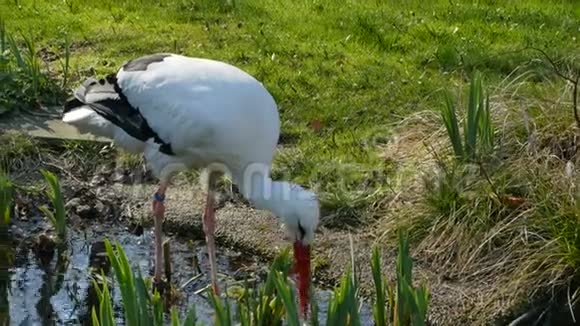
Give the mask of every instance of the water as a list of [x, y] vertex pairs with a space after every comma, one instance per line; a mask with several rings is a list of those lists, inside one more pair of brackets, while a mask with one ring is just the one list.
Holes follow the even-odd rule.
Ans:
[[[94, 224], [84, 230], [69, 229], [68, 244], [63, 255], [59, 255], [56, 249], [54, 256], [43, 262], [38, 256], [29, 242], [23, 242], [16, 246], [7, 235], [0, 237], [0, 326], [9, 325], [90, 325], [90, 309], [96, 301], [92, 280], [91, 270], [107, 270], [103, 241], [106, 238], [120, 243], [134, 268], [138, 267], [144, 276], [151, 275], [153, 268], [153, 235], [151, 229], [141, 235], [136, 235], [119, 226], [106, 224]], [[213, 325], [213, 312], [204, 293], [196, 294], [197, 290], [202, 289], [210, 283], [207, 271], [207, 255], [203, 243], [194, 244], [186, 239], [171, 239], [172, 283], [181, 286], [197, 274], [194, 262], [196, 256], [203, 275], [183, 288], [177, 305], [182, 316], [191, 305], [195, 305], [198, 317], [205, 325]], [[227, 276], [227, 284], [242, 277], [253, 276], [265, 269], [256, 260], [231, 250], [221, 250], [217, 254], [219, 272]], [[317, 290], [316, 295], [320, 310], [319, 319], [322, 324], [326, 321], [325, 313], [331, 291]], [[123, 325], [120, 291], [114, 286], [111, 293], [114, 300], [114, 308], [118, 325]], [[361, 314], [365, 321], [372, 320], [370, 309], [365, 305]]]
[[[143, 275], [150, 275], [153, 268], [153, 237], [151, 232], [146, 232], [139, 236], [130, 233], [119, 227], [95, 225], [85, 231], [69, 230], [66, 254], [62, 256], [56, 253], [51, 261], [43, 263], [30, 246], [21, 246], [13, 248], [8, 237], [2, 237], [0, 267], [0, 325], [70, 325], [89, 324], [90, 308], [95, 299], [92, 287], [91, 266], [100, 269], [103, 260], [103, 240], [105, 236], [109, 239], [120, 243], [133, 266], [139, 268]], [[178, 303], [182, 309], [195, 303], [200, 319], [207, 324], [211, 324], [211, 310], [205, 297], [201, 295], [195, 295], [194, 291], [207, 285], [209, 281], [204, 267], [207, 266], [205, 246], [192, 247], [187, 241], [175, 239], [171, 241], [172, 279], [179, 286], [198, 273], [194, 267], [194, 254], [197, 256], [204, 275], [184, 288], [181, 292], [182, 297]], [[220, 272], [231, 276], [238, 271], [241, 263], [250, 265], [255, 264], [250, 260], [240, 261], [239, 254], [229, 251], [220, 251], [218, 255], [218, 267]], [[118, 308], [120, 300], [120, 292], [113, 287], [112, 295]], [[118, 313], [119, 323], [122, 321], [121, 310], [115, 309]]]

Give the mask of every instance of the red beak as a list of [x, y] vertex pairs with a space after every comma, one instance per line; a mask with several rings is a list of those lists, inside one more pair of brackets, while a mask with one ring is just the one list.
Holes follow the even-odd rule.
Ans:
[[311, 278], [310, 271], [310, 246], [304, 244], [300, 241], [296, 241], [294, 244], [295, 270], [293, 270], [297, 273], [298, 279], [299, 301], [300, 310], [300, 314], [306, 318], [308, 312], [310, 283]]

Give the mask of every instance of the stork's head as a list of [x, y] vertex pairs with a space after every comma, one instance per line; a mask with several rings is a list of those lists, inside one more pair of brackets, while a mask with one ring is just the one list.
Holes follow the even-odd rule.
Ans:
[[259, 164], [255, 170], [263, 173], [248, 174], [252, 177], [243, 183], [242, 192], [257, 208], [271, 211], [275, 216], [279, 218], [286, 231], [287, 238], [293, 243], [295, 263], [294, 270], [298, 277], [301, 313], [306, 314], [309, 300], [310, 278], [310, 257], [311, 245], [314, 239], [314, 235], [319, 222], [320, 213], [319, 202], [315, 193], [305, 189], [298, 185], [282, 181], [273, 181], [262, 171]]
[[318, 199], [314, 193], [297, 186], [293, 185], [292, 194], [286, 202], [282, 205], [284, 208], [280, 213], [281, 222], [283, 223], [288, 237], [293, 242], [308, 246], [314, 241], [314, 234], [318, 225], [320, 212]]
[[314, 193], [293, 185], [291, 198], [282, 205], [285, 209], [280, 212], [280, 217], [285, 228], [289, 239], [293, 242], [295, 264], [293, 272], [297, 273], [298, 281], [298, 287], [300, 299], [300, 307], [301, 313], [305, 316], [308, 310], [310, 283], [311, 276], [310, 267], [311, 245], [314, 239], [314, 234], [318, 225], [320, 212], [318, 199]]

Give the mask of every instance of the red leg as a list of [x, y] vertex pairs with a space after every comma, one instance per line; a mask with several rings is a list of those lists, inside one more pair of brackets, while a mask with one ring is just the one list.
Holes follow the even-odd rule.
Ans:
[[206, 241], [209, 258], [212, 286], [215, 294], [219, 295], [220, 293], [218, 286], [217, 275], [217, 266], [216, 259], [214, 235], [215, 229], [215, 224], [216, 224], [214, 211], [215, 207], [214, 202], [214, 194], [212, 184], [214, 183], [210, 181], [210, 185], [207, 196], [205, 210], [203, 218], [203, 229], [206, 237]]
[[153, 201], [154, 228], [155, 238], [155, 263], [154, 280], [158, 285], [161, 281], [163, 263], [162, 240], [162, 223], [163, 225], [165, 206], [164, 207], [165, 192], [168, 186], [167, 182], [161, 182], [158, 191], [155, 193]]

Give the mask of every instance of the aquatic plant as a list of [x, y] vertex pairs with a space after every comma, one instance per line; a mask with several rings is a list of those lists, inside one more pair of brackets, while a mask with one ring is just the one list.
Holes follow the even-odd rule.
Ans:
[[[214, 312], [214, 324], [223, 326], [234, 325], [278, 325], [299, 326], [300, 322], [294, 288], [289, 278], [291, 262], [289, 252], [285, 250], [274, 259], [265, 282], [252, 286], [246, 282], [239, 295], [222, 298], [209, 289], [209, 299]], [[392, 325], [400, 326], [417, 325], [425, 325], [429, 300], [429, 292], [424, 284], [418, 288], [412, 287], [412, 262], [409, 252], [409, 245], [406, 232], [399, 232], [399, 249], [397, 261], [397, 279], [388, 283], [381, 275], [380, 253], [378, 247], [374, 247], [371, 265], [377, 294], [373, 306], [374, 321], [377, 326]], [[114, 249], [109, 241], [105, 239], [105, 247], [120, 289], [126, 325], [163, 325], [164, 307], [162, 297], [155, 289], [152, 295], [147, 290], [151, 285], [150, 279], [144, 279], [139, 271], [134, 273], [122, 247], [117, 242]], [[349, 268], [344, 275], [328, 303], [326, 325], [345, 325], [354, 326], [361, 325], [357, 285], [353, 269]], [[112, 301], [107, 284], [101, 286], [95, 281], [99, 302], [99, 307], [92, 307], [93, 324], [97, 326], [114, 325]], [[177, 311], [174, 307], [170, 310], [171, 325], [197, 325], [196, 307], [192, 305], [182, 322]], [[310, 324], [314, 326], [318, 325], [318, 306], [314, 297], [311, 303]], [[105, 274], [99, 279], [106, 280]]]
[[66, 214], [64, 200], [58, 178], [56, 175], [49, 171], [45, 170], [41, 170], [41, 173], [45, 179], [49, 186], [49, 189], [45, 192], [51, 201], [54, 211], [54, 212], [44, 205], [39, 208], [46, 216], [53, 225], [58, 236], [61, 241], [64, 241], [66, 234]]
[[425, 284], [415, 289], [412, 284], [412, 260], [409, 253], [409, 246], [408, 237], [405, 231], [399, 229], [399, 236], [397, 264], [396, 293], [394, 293], [395, 287], [391, 281], [389, 292], [389, 303], [392, 308], [391, 321], [393, 325], [414, 325], [419, 326], [425, 324], [429, 302], [429, 291]]
[[6, 173], [0, 170], [0, 225], [6, 226], [10, 223], [11, 217], [11, 207], [13, 192], [13, 186], [11, 182]]
[[[117, 242], [114, 249], [109, 240], [105, 240], [105, 246], [108, 258], [113, 268], [121, 293], [123, 305], [125, 325], [132, 326], [159, 326], [163, 325], [163, 315], [164, 303], [161, 296], [156, 289], [151, 295], [147, 289], [151, 287], [151, 282], [143, 278], [139, 270], [133, 271], [125, 253], [121, 246]], [[102, 287], [94, 280], [93, 285], [97, 290], [97, 294], [99, 301], [99, 307], [92, 307], [92, 316], [93, 324], [98, 326], [115, 325], [112, 306], [112, 300], [106, 283]], [[172, 307], [171, 316], [171, 321], [172, 325], [195, 326], [197, 320], [195, 306], [192, 306], [184, 320], [180, 321], [176, 310]], [[102, 280], [106, 279], [103, 274]]]

